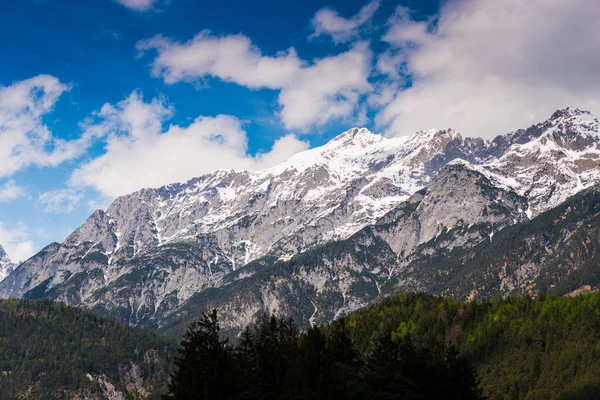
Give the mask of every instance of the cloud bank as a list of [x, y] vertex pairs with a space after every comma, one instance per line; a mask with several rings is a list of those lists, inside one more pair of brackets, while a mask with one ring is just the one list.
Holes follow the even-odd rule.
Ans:
[[129, 97], [115, 105], [106, 104], [97, 115], [98, 120], [86, 125], [86, 134], [105, 137], [105, 153], [79, 166], [72, 174], [71, 183], [74, 187], [90, 187], [107, 196], [114, 197], [147, 187], [154, 187], [187, 180], [218, 169], [252, 170], [265, 168], [278, 163], [299, 151], [307, 149], [309, 144], [299, 140], [293, 135], [286, 135], [277, 140], [270, 152], [253, 156], [248, 156], [247, 137], [241, 121], [230, 115], [200, 116], [187, 126], [171, 125], [163, 129], [163, 124], [173, 115], [174, 109], [159, 97], [145, 103], [140, 91], [134, 91]]
[[379, 57], [378, 62], [389, 79], [409, 77], [413, 85], [403, 90], [398, 90], [377, 115], [376, 122], [391, 135], [406, 135], [423, 128], [454, 128], [465, 135], [491, 137], [544, 120], [556, 109], [572, 105], [600, 112], [600, 25], [598, 21], [600, 2], [593, 0], [515, 0], [507, 1], [485, 0], [450, 0], [440, 11], [437, 21], [421, 21], [411, 18], [410, 10], [400, 7], [389, 22], [389, 29], [382, 39], [390, 45], [390, 49]]
[[372, 56], [367, 42], [357, 42], [347, 51], [309, 62], [299, 59], [293, 48], [278, 53], [273, 56], [266, 56], [244, 35], [215, 36], [208, 31], [203, 31], [187, 42], [176, 42], [159, 35], [139, 42], [136, 47], [142, 52], [154, 50], [158, 53], [152, 64], [152, 74], [163, 79], [168, 84], [185, 81], [189, 82], [208, 77], [216, 78], [252, 89], [268, 89], [279, 90], [280, 117], [285, 129], [305, 131], [316, 125], [322, 125], [337, 119], [352, 119], [357, 110], [361, 95], [371, 90], [371, 85], [368, 81]]

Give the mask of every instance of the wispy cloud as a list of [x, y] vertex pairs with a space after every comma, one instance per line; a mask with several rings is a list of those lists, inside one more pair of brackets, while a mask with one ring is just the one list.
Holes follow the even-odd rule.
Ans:
[[41, 205], [45, 212], [54, 213], [70, 213], [78, 206], [83, 197], [83, 193], [81, 191], [74, 189], [68, 188], [66, 189], [58, 189], [47, 192], [41, 193], [38, 198], [39, 205]]
[[0, 86], [0, 177], [7, 177], [22, 169], [31, 165], [44, 166], [56, 166], [67, 160], [72, 159], [84, 153], [91, 143], [92, 137], [88, 135], [75, 140], [68, 141], [54, 136], [44, 122], [42, 118], [52, 111], [58, 99], [65, 91], [69, 90], [69, 86], [50, 75], [40, 75], [26, 80], [17, 82], [5, 87]]
[[6, 252], [13, 262], [17, 263], [25, 260], [32, 256], [35, 252], [33, 242], [29, 239], [29, 235], [26, 227], [22, 224], [17, 224], [17, 226], [13, 228], [8, 228], [0, 221], [0, 241]]
[[325, 35], [330, 36], [335, 43], [340, 43], [347, 42], [359, 36], [359, 28], [371, 19], [380, 5], [380, 0], [373, 0], [362, 7], [357, 14], [350, 18], [345, 18], [339, 15], [336, 11], [326, 7], [319, 10], [312, 19], [312, 23], [314, 31], [309, 37], [309, 39]]
[[141, 12], [145, 12], [149, 11], [154, 10], [159, 1], [157, 0], [114, 0], [124, 6], [135, 11]]
[[0, 188], [0, 202], [10, 202], [27, 195], [27, 191], [24, 187], [17, 185], [15, 181], [11, 179], [5, 182]]

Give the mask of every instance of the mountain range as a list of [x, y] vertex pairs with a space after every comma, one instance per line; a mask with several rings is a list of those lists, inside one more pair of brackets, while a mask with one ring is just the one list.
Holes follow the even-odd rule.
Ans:
[[487, 141], [479, 138], [464, 138], [452, 129], [421, 131], [406, 137], [389, 138], [358, 128], [348, 130], [321, 147], [299, 153], [279, 165], [260, 171], [217, 171], [185, 182], [139, 191], [116, 199], [106, 210], [98, 210], [61, 243], [52, 243], [14, 269], [2, 258], [0, 272], [8, 275], [0, 284], [0, 297], [55, 299], [136, 325], [179, 335], [190, 320], [209, 307], [219, 307], [223, 326], [233, 332], [245, 326], [264, 312], [293, 316], [302, 326], [327, 322], [391, 293], [423, 291], [467, 299], [551, 290], [566, 292], [600, 282], [594, 268], [600, 208], [600, 140], [598, 119], [589, 112], [570, 107], [556, 111], [547, 121]]

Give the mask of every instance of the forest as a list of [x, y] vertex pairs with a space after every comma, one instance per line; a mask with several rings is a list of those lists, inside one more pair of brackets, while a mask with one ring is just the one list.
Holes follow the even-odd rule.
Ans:
[[48, 399], [97, 398], [103, 391], [101, 381], [109, 381], [118, 391], [130, 393], [132, 398], [141, 397], [153, 392], [156, 399], [165, 387], [172, 365], [176, 344], [150, 331], [131, 328], [119, 323], [104, 319], [79, 309], [47, 300], [1, 300], [0, 305], [0, 399], [26, 398], [43, 400]]
[[413, 344], [410, 337], [398, 338], [382, 334], [366, 356], [360, 355], [353, 344], [346, 326], [342, 321], [326, 331], [315, 326], [301, 334], [293, 320], [266, 316], [252, 329], [246, 327], [234, 346], [220, 336], [217, 310], [212, 311], [193, 324], [182, 340], [179, 357], [176, 361], [177, 370], [169, 385], [169, 394], [165, 399], [412, 399], [480, 399], [474, 374], [452, 347], [439, 353]]
[[300, 332], [292, 320], [265, 316], [252, 328], [247, 328], [236, 338], [225, 339], [220, 332], [217, 312], [213, 310], [192, 325], [182, 340], [166, 399], [226, 398], [231, 399], [479, 399], [600, 399], [600, 295], [590, 294], [572, 298], [543, 295], [535, 298], [524, 296], [495, 300], [462, 303], [427, 294], [408, 294], [391, 297], [330, 324]]
[[600, 294], [589, 293], [573, 297], [558, 297], [553, 295], [519, 296], [482, 301], [462, 302], [428, 294], [407, 294], [390, 297], [328, 324], [301, 331], [292, 319], [265, 315], [238, 335], [228, 335], [219, 328], [218, 312], [212, 310], [190, 325], [179, 345], [150, 331], [132, 328], [66, 305], [45, 300], [0, 300], [0, 399], [44, 399], [99, 398], [109, 382], [129, 399], [277, 399], [443, 399], [538, 400], [599, 399], [600, 392]]
[[423, 294], [409, 294], [390, 297], [377, 304], [354, 313], [344, 319], [354, 344], [361, 353], [368, 353], [376, 339], [383, 333], [390, 332], [393, 337], [411, 337], [415, 345], [433, 349], [454, 346], [459, 354], [476, 373], [483, 396], [492, 400], [507, 399], [600, 399], [600, 303], [600, 295], [595, 292], [574, 297], [561, 297], [543, 294], [535, 297], [517, 296], [483, 301], [463, 302], [452, 301], [442, 297]]

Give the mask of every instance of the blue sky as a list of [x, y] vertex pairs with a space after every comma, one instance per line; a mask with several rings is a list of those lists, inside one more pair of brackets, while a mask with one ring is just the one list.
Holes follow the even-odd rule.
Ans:
[[105, 208], [115, 197], [145, 187], [185, 180], [218, 168], [255, 169], [271, 166], [298, 151], [322, 144], [352, 126], [360, 125], [387, 135], [405, 135], [424, 128], [455, 128], [467, 136], [491, 137], [545, 119], [554, 109], [568, 105], [598, 110], [600, 28], [596, 22], [600, 9], [596, 0], [539, 0], [510, 2], [457, 0], [356, 1], [320, 0], [286, 1], [100, 0], [4, 0], [0, 6], [0, 204], [0, 241], [14, 259], [23, 259], [52, 241], [61, 241], [97, 207]]

